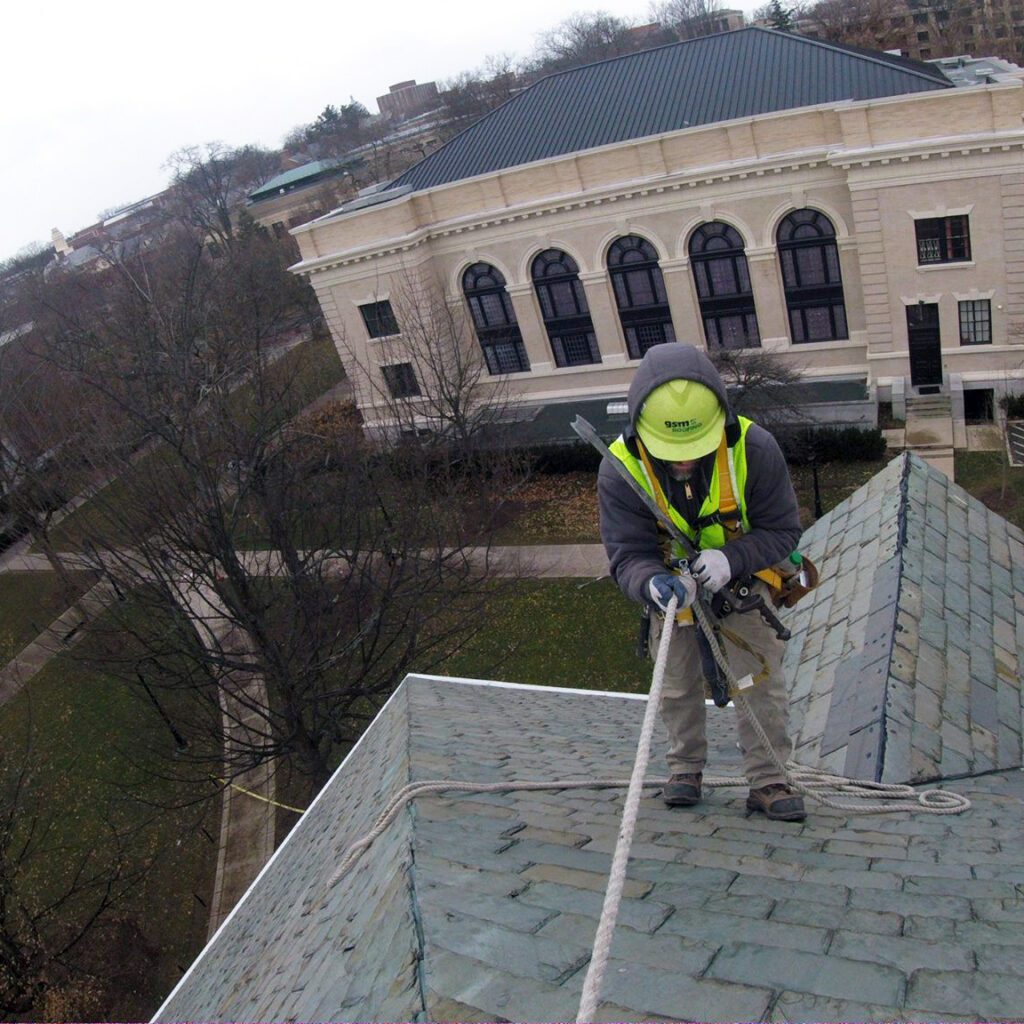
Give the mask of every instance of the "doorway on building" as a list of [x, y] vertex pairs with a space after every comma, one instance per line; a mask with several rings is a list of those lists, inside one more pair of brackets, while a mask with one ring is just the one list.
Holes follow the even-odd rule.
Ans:
[[994, 391], [990, 388], [964, 390], [964, 407], [965, 421], [969, 423], [989, 423], [994, 422]]
[[909, 352], [912, 386], [921, 389], [921, 393], [936, 393], [943, 382], [938, 304], [920, 302], [906, 307]]

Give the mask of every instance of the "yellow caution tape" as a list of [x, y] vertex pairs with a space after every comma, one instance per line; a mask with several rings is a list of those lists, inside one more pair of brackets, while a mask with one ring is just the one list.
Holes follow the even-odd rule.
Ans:
[[270, 804], [274, 806], [300, 814], [305, 813], [306, 808], [300, 808], [277, 801], [255, 792], [225, 779], [220, 779], [210, 776], [216, 781], [253, 798]]

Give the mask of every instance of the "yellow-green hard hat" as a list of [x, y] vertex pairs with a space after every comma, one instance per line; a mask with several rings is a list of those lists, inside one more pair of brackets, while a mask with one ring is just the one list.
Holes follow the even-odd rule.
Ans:
[[636, 426], [642, 443], [654, 457], [666, 461], [689, 461], [701, 458], [719, 447], [725, 423], [725, 411], [713, 390], [695, 381], [679, 379], [668, 381], [651, 391], [642, 405]]

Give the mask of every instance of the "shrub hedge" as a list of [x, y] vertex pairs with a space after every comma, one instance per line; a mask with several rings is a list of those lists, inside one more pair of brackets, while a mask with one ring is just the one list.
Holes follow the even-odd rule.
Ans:
[[1004, 395], [1000, 400], [1000, 406], [1005, 412], [1008, 419], [1024, 419], [1024, 394], [1015, 394], [1013, 395]]
[[[775, 433], [789, 464], [805, 465], [815, 459], [820, 463], [874, 461], [881, 459], [886, 451], [885, 437], [879, 429], [851, 426], [839, 428], [816, 427]], [[600, 455], [589, 445], [578, 442], [534, 446], [517, 450], [519, 454], [539, 473], [553, 475], [575, 472], [596, 472], [600, 463]]]

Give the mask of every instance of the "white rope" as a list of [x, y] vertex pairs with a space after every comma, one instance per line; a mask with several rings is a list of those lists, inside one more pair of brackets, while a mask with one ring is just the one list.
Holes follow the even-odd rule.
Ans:
[[668, 624], [674, 623], [678, 599], [673, 595], [665, 612], [666, 628], [662, 629], [651, 686], [637, 748], [637, 753], [628, 791], [601, 915], [576, 1019], [578, 1024], [593, 1020], [610, 951], [616, 921], [626, 876], [626, 870], [635, 827], [644, 775], [648, 765], [651, 741], [659, 707], [672, 632]]
[[[642, 789], [663, 787], [661, 780], [644, 781], [673, 630], [669, 625], [662, 629], [652, 680], [631, 778], [581, 781], [478, 783], [433, 780], [410, 784], [396, 793], [368, 833], [347, 847], [326, 888], [333, 889], [411, 800], [419, 796], [452, 791], [475, 793], [616, 788], [628, 787], [607, 889], [576, 1019], [578, 1024], [594, 1019], [619, 909]], [[859, 814], [909, 812], [943, 815], [962, 813], [971, 807], [969, 799], [960, 794], [938, 790], [916, 791], [912, 786], [851, 779], [780, 760], [763, 727], [737, 687], [736, 680], [701, 602], [693, 602], [694, 614], [710, 645], [738, 710], [746, 716], [773, 763], [792, 789], [825, 806]], [[702, 784], [711, 788], [746, 785], [744, 777], [705, 777]], [[665, 624], [674, 624], [677, 601], [673, 596], [665, 613]], [[853, 802], [846, 802], [824, 795], [828, 792], [846, 794]]]

